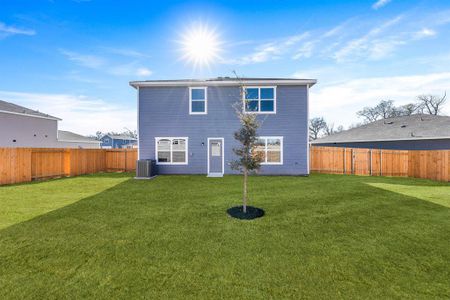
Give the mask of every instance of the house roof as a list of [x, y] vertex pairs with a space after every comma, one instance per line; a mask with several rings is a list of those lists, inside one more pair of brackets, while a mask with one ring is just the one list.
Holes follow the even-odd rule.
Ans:
[[137, 139], [129, 136], [127, 135], [115, 135], [107, 134], [103, 136], [107, 136], [113, 139], [129, 140], [136, 141], [137, 141]]
[[49, 119], [56, 120], [61, 120], [61, 119], [41, 112], [24, 107], [19, 105], [1, 100], [0, 101], [0, 112], [14, 114], [27, 116], [34, 117]]
[[214, 85], [230, 86], [242, 84], [253, 85], [269, 85], [273, 84], [288, 85], [307, 85], [311, 86], [318, 82], [314, 79], [307, 79], [285, 78], [261, 78], [247, 77], [243, 78], [227, 77], [216, 77], [218, 78], [202, 79], [188, 79], [166, 80], [155, 80], [135, 81], [131, 81], [130, 85], [136, 88], [143, 86], [191, 86]]
[[70, 131], [58, 130], [58, 139], [59, 141], [72, 142], [77, 142], [96, 143], [101, 143], [101, 141], [99, 141], [94, 138], [81, 135], [71, 132]]
[[391, 118], [377, 121], [355, 128], [351, 129], [312, 141], [312, 144], [359, 142], [388, 141], [409, 140], [449, 139], [450, 139], [450, 117], [446, 116], [440, 116], [419, 114], [415, 115]]

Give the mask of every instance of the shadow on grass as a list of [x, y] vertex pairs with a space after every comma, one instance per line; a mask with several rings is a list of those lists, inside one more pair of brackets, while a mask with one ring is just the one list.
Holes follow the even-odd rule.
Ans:
[[226, 176], [219, 181], [200, 176], [161, 176], [149, 181], [127, 180], [92, 196], [0, 231], [0, 298], [23, 297], [120, 298], [146, 297], [153, 298], [245, 298], [249, 295], [258, 298], [329, 298], [339, 294], [346, 298], [359, 297], [443, 297], [449, 292], [448, 275], [450, 257], [447, 240], [450, 226], [448, 209], [412, 197], [371, 186], [362, 178], [314, 175], [309, 178], [291, 177], [254, 177], [250, 179], [252, 205], [263, 207], [267, 213], [264, 218], [243, 223], [226, 216], [225, 209], [240, 203], [242, 179], [238, 176]]
[[19, 184], [0, 187], [0, 229], [10, 226], [49, 212], [102, 192], [130, 178], [130, 174], [96, 174], [60, 179], [56, 179], [45, 181]]

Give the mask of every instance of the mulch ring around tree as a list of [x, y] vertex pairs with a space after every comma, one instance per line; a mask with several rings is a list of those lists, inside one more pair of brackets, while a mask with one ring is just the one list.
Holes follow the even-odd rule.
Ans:
[[240, 219], [243, 220], [250, 220], [264, 216], [265, 213], [263, 209], [258, 208], [250, 206], [247, 206], [247, 210], [245, 214], [243, 211], [243, 206], [234, 206], [236, 207], [232, 207], [227, 210], [228, 215], [234, 218]]

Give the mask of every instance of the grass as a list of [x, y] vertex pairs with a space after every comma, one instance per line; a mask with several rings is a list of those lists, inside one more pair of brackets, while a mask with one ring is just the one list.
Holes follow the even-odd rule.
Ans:
[[203, 176], [162, 176], [150, 181], [136, 181], [128, 174], [100, 174], [24, 185], [0, 187], [0, 215], [2, 219], [0, 233], [0, 299], [55, 298], [150, 298], [234, 298], [252, 299], [283, 298], [446, 298], [450, 297], [450, 185], [423, 180], [329, 175], [313, 175], [309, 177], [254, 177], [250, 179], [252, 205], [265, 208], [266, 216], [252, 221], [240, 221], [227, 217], [225, 210], [240, 203], [241, 177], [207, 178]]

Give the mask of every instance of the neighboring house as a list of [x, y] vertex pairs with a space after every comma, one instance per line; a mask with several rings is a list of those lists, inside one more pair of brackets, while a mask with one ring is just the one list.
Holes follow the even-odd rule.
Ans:
[[8, 102], [0, 100], [0, 147], [26, 147], [49, 148], [99, 148], [101, 143], [86, 140], [86, 138], [72, 133], [62, 131], [58, 131], [58, 123], [61, 119], [50, 115]]
[[446, 116], [423, 115], [415, 115], [392, 118], [377, 121], [362, 126], [338, 133], [312, 141], [312, 145], [323, 146], [347, 147], [362, 148], [385, 149], [408, 150], [429, 150], [450, 149], [450, 117]]
[[104, 135], [101, 139], [101, 147], [104, 148], [135, 148], [136, 145], [137, 147], [137, 139], [126, 135], [118, 135], [106, 134], [108, 135]]
[[138, 107], [139, 159], [155, 159], [159, 174], [208, 174], [208, 176], [219, 176], [237, 172], [230, 168], [230, 162], [237, 158], [232, 149], [240, 145], [234, 138], [234, 132], [241, 128], [233, 105], [242, 101], [240, 90], [241, 84], [245, 86], [247, 102], [247, 112], [257, 114], [261, 123], [258, 133], [260, 138], [257, 150], [264, 153], [264, 160], [259, 174], [302, 175], [309, 175], [308, 110], [308, 89], [317, 82], [309, 79], [248, 78], [238, 79], [220, 77], [215, 79], [201, 80], [182, 80], [136, 81], [129, 84], [138, 90]]
[[92, 148], [99, 149], [100, 147], [101, 141], [94, 139], [96, 138], [83, 136], [69, 131], [58, 130], [58, 141], [60, 145], [60, 147], [69, 148], [87, 148], [85, 149]]

